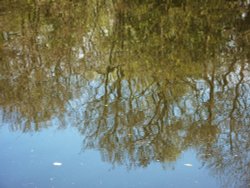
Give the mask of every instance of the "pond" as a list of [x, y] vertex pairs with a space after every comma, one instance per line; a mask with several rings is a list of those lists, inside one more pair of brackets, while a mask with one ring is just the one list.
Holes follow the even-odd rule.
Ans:
[[223, 0], [202, 1], [174, 0], [165, 1], [85, 0], [66, 0], [56, 1], [48, 0], [20, 1], [4, 0], [0, 5], [0, 188], [7, 188], [80, 188], [119, 187], [123, 188], [180, 187], [200, 188], [223, 187], [239, 187], [246, 188], [250, 186], [250, 8], [250, 2], [242, 0], [229, 1]]

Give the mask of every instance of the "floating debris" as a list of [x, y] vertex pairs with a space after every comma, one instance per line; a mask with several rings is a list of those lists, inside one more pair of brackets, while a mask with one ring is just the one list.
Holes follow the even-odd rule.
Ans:
[[243, 20], [247, 17], [247, 13], [245, 12], [244, 11], [241, 15], [241, 16]]
[[205, 156], [206, 157], [211, 156], [211, 154], [209, 153], [203, 153], [205, 154], [201, 154], [201, 157]]
[[188, 167], [192, 167], [194, 165], [187, 163], [185, 164], [184, 165]]
[[56, 166], [62, 166], [62, 163], [60, 162], [53, 162], [53, 165]]

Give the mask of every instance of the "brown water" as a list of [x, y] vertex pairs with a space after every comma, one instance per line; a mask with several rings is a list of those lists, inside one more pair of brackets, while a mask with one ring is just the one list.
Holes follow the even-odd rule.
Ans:
[[166, 1], [128, 1], [62, 0], [58, 1], [44, 0], [25, 1], [3, 0], [0, 3], [0, 182], [0, 188], [25, 187], [240, 187], [250, 187], [250, 8], [249, 1], [227, 1], [223, 0], [201, 1], [176, 0]]

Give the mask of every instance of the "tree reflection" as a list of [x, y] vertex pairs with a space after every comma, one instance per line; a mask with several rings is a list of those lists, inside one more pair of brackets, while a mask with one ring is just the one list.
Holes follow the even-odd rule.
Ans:
[[1, 65], [0, 70], [0, 104], [5, 122], [9, 121], [13, 130], [30, 131], [37, 131], [44, 127], [58, 123], [60, 128], [69, 125], [75, 126], [84, 136], [83, 147], [87, 149], [98, 148], [104, 160], [116, 165], [125, 164], [128, 168], [148, 166], [152, 161], [167, 163], [174, 163], [185, 149], [195, 148], [204, 164], [216, 173], [231, 179], [237, 185], [247, 186], [250, 180], [249, 157], [249, 121], [250, 114], [249, 89], [249, 20], [247, 16], [242, 19], [242, 13], [249, 13], [249, 5], [244, 1], [217, 1], [203, 2], [177, 1], [97, 1], [93, 0], [79, 1], [65, 1], [59, 3], [52, 1], [21, 1], [17, 2], [5, 1], [2, 6], [4, 11], [0, 14], [1, 33], [0, 44]]

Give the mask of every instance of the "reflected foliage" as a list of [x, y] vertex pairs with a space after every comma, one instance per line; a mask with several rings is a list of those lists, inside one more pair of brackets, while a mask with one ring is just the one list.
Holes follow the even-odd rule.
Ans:
[[[2, 121], [10, 125], [11, 129], [27, 132], [40, 130], [53, 125], [62, 128], [69, 125], [76, 127], [84, 136], [83, 147], [87, 149], [98, 148], [104, 160], [116, 165], [123, 164], [129, 168], [138, 167], [147, 167], [152, 161], [158, 161], [164, 164], [174, 163], [181, 155], [182, 151], [192, 148], [196, 149], [199, 157], [214, 174], [225, 178], [224, 184], [244, 187], [250, 184], [250, 168], [249, 164], [250, 140], [249, 130], [250, 118], [250, 69], [249, 65], [250, 51], [250, 7], [247, 1], [227, 1], [223, 0], [201, 1], [178, 0], [158, 1], [124, 1], [68, 0], [54, 1], [42, 0], [27, 1], [23, 0], [17, 1], [6, 0], [0, 4], [0, 102]], [[232, 182], [228, 181], [228, 176]]]

